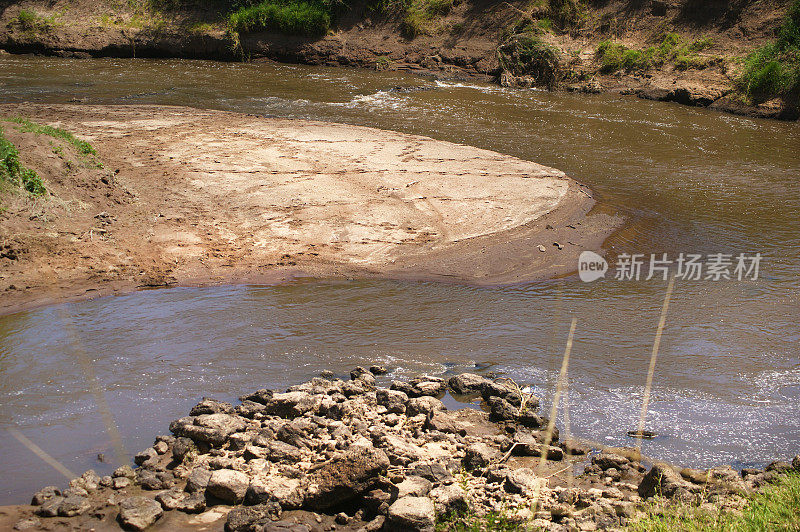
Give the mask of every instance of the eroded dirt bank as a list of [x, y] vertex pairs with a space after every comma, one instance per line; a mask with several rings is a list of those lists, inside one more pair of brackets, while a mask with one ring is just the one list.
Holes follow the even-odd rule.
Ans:
[[[679, 0], [580, 2], [557, 2], [573, 6], [571, 18], [562, 21], [552, 2], [487, 2], [479, 0], [456, 1], [410, 36], [403, 10], [379, 8], [382, 3], [365, 0], [348, 3], [325, 36], [311, 37], [256, 31], [230, 36], [221, 8], [201, 2], [183, 2], [175, 9], [157, 11], [143, 7], [145, 3], [25, 0], [11, 3], [0, 13], [0, 48], [15, 53], [39, 53], [75, 57], [180, 57], [225, 60], [272, 60], [319, 65], [340, 65], [366, 68], [409, 70], [447, 78], [478, 78], [515, 86], [535, 85], [582, 92], [612, 92], [717, 109], [745, 115], [796, 120], [800, 114], [796, 95], [746, 102], [732, 90], [748, 53], [774, 40], [790, 3], [785, 0], [742, 0], [735, 2]], [[664, 47], [665, 35], [676, 40], [668, 60], [634, 68], [608, 67], [598, 50], [604, 40], [637, 51]], [[528, 55], [538, 55], [542, 49], [528, 50], [518, 44], [532, 39], [556, 50], [551, 64], [531, 64]], [[35, 14], [33, 21], [21, 21], [20, 12]]]
[[35, 122], [63, 128], [91, 142], [99, 154], [85, 157], [53, 137], [20, 131], [12, 122], [4, 125], [6, 136], [19, 148], [22, 162], [43, 177], [48, 193], [44, 198], [6, 192], [2, 216], [0, 286], [3, 312], [48, 302], [131, 290], [138, 287], [246, 282], [277, 282], [294, 276], [416, 278], [492, 284], [535, 280], [575, 271], [580, 251], [597, 248], [621, 220], [604, 214], [587, 215], [594, 203], [589, 190], [557, 170], [485, 150], [404, 134], [353, 126], [173, 107], [48, 105], [0, 106], [1, 117], [23, 116]]

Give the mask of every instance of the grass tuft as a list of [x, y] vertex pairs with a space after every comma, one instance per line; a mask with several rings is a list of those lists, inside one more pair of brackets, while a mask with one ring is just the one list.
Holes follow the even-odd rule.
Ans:
[[765, 101], [774, 97], [791, 95], [800, 96], [800, 0], [795, 0], [788, 10], [775, 42], [770, 43], [750, 53], [744, 60], [744, 69], [735, 84], [737, 90], [749, 100], [755, 102]]
[[325, 4], [301, 0], [290, 0], [283, 2], [272, 0], [267, 0], [256, 4], [240, 8], [228, 15], [228, 24], [230, 31], [238, 33], [244, 33], [256, 31], [275, 31], [290, 35], [320, 36], [326, 34], [331, 25], [331, 8]]
[[631, 49], [620, 43], [615, 43], [609, 40], [601, 42], [598, 47], [597, 54], [602, 60], [600, 69], [602, 73], [609, 74], [621, 71], [628, 72], [643, 71], [669, 63], [674, 63], [678, 69], [704, 69], [715, 63], [718, 58], [700, 56], [698, 52], [705, 50], [713, 45], [712, 39], [706, 37], [690, 42], [686, 41], [675, 33], [669, 32], [664, 34], [659, 44], [642, 50]]
[[47, 135], [67, 142], [74, 146], [81, 155], [96, 155], [96, 150], [87, 141], [81, 140], [76, 137], [70, 132], [61, 128], [57, 128], [47, 125], [42, 125], [34, 123], [27, 119], [19, 117], [9, 119], [9, 121], [20, 125], [20, 130], [24, 132], [31, 132], [38, 135]]
[[19, 159], [19, 153], [16, 147], [9, 141], [5, 138], [2, 128], [0, 128], [0, 182], [4, 182], [16, 186], [21, 186], [32, 195], [37, 196], [41, 196], [46, 193], [46, 189], [41, 179], [34, 170], [24, 167]]

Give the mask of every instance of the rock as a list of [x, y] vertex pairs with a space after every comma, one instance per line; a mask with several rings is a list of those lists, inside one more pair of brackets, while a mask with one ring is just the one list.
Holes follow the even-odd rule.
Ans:
[[485, 386], [491, 383], [490, 380], [480, 375], [469, 373], [462, 373], [462, 374], [451, 377], [447, 383], [450, 389], [456, 394], [463, 395], [480, 394]]
[[464, 467], [468, 470], [479, 470], [485, 468], [492, 462], [500, 457], [499, 451], [493, 447], [483, 443], [476, 443], [469, 446], [465, 451], [465, 456], [463, 460]]
[[157, 473], [152, 470], [140, 468], [136, 470], [136, 483], [140, 485], [143, 489], [150, 490], [161, 490], [170, 488], [173, 483], [169, 476], [172, 473], [162, 472]]
[[452, 480], [453, 476], [443, 465], [437, 462], [418, 464], [414, 467], [413, 472], [414, 475], [423, 477], [432, 482], [439, 484]]
[[61, 491], [55, 486], [48, 486], [36, 492], [32, 498], [31, 505], [38, 506], [42, 505], [46, 501], [54, 497], [61, 496]]
[[401, 391], [381, 388], [376, 391], [376, 395], [377, 403], [385, 407], [388, 413], [393, 413], [402, 414], [406, 412], [406, 406], [409, 400], [408, 395]]
[[504, 485], [505, 490], [510, 493], [519, 493], [525, 496], [530, 496], [535, 493], [537, 489], [541, 490], [547, 483], [547, 479], [537, 477], [531, 469], [527, 468], [521, 468], [510, 471], [506, 478]]
[[100, 486], [103, 487], [109, 487], [113, 486], [113, 481], [114, 479], [109, 475], [107, 475], [100, 478]]
[[426, 419], [426, 428], [429, 430], [436, 430], [441, 432], [453, 434], [466, 435], [467, 431], [463, 424], [458, 421], [454, 416], [447, 412], [436, 412]]
[[397, 499], [409, 496], [414, 496], [419, 497], [426, 496], [431, 490], [433, 485], [430, 481], [422, 477], [416, 476], [407, 476], [405, 479], [394, 487], [395, 494], [394, 495]]
[[304, 502], [305, 495], [301, 487], [301, 482], [297, 479], [287, 478], [283, 476], [260, 476], [251, 480], [245, 496], [245, 503], [250, 505], [261, 504], [269, 502], [278, 502], [286, 510], [293, 510], [301, 508]]
[[490, 409], [490, 420], [495, 422], [512, 421], [516, 419], [519, 413], [519, 410], [506, 400], [500, 397], [491, 396], [486, 402]]
[[208, 398], [203, 398], [203, 400], [191, 409], [190, 416], [195, 416], [211, 414], [226, 413], [231, 413], [233, 410], [233, 406], [229, 403], [223, 402]]
[[350, 376], [351, 380], [355, 380], [366, 374], [370, 373], [367, 369], [362, 366], [357, 366], [357, 367], [350, 371]]
[[589, 452], [590, 448], [576, 441], [572, 440], [568, 440], [566, 441], [562, 441], [560, 445], [563, 450], [567, 455], [576, 456], [580, 456], [585, 455]]
[[206, 500], [204, 494], [196, 492], [185, 495], [177, 504], [176, 509], [183, 512], [192, 514], [205, 512], [206, 506]]
[[467, 512], [469, 508], [466, 492], [459, 486], [454, 484], [443, 486], [439, 486], [430, 491], [429, 496], [434, 503], [435, 508], [438, 515], [454, 514]]
[[16, 522], [13, 528], [15, 530], [24, 530], [39, 529], [41, 526], [41, 520], [35, 517], [31, 517], [23, 519]]
[[54, 517], [58, 515], [58, 511], [60, 504], [66, 499], [61, 496], [54, 496], [44, 501], [35, 511], [36, 515], [47, 517]]
[[172, 489], [160, 492], [156, 495], [155, 500], [160, 503], [164, 510], [176, 510], [180, 503], [188, 494], [179, 488], [172, 488]]
[[376, 365], [371, 365], [369, 369], [372, 374], [375, 375], [383, 375], [387, 373], [388, 373], [388, 371], [384, 366]]
[[278, 521], [272, 522], [264, 523], [262, 529], [261, 527], [260, 532], [310, 532], [311, 529], [306, 525], [287, 521]]
[[199, 415], [195, 417], [188, 417], [173, 421], [170, 425], [170, 431], [176, 435], [186, 437], [196, 441], [205, 442], [217, 446], [221, 446], [231, 434], [245, 430], [247, 423], [240, 417], [222, 413]]
[[780, 473], [787, 473], [793, 471], [794, 469], [793, 465], [788, 462], [784, 461], [774, 461], [767, 466], [765, 470], [767, 472], [774, 471]]
[[159, 454], [157, 452], [152, 446], [142, 451], [136, 455], [135, 454], [134, 461], [135, 463], [140, 466], [146, 467], [150, 465], [154, 465], [158, 462], [158, 458]]
[[190, 493], [197, 492], [204, 492], [206, 489], [212, 475], [211, 471], [201, 467], [197, 467], [192, 470], [187, 479], [185, 490]]
[[133, 469], [128, 465], [124, 465], [119, 467], [112, 473], [112, 477], [115, 478], [125, 477], [131, 479], [135, 478], [135, 473]]
[[428, 497], [405, 497], [396, 501], [389, 507], [387, 516], [386, 529], [390, 530], [401, 531], [432, 532], [435, 526], [435, 508], [433, 503]]
[[132, 479], [125, 477], [113, 477], [112, 484], [112, 489], [117, 490], [124, 489], [132, 484]]
[[265, 405], [269, 403], [274, 395], [272, 391], [267, 389], [260, 389], [253, 393], [242, 396], [239, 398], [241, 402], [249, 401]]
[[163, 441], [159, 441], [154, 444], [153, 448], [156, 452], [159, 455], [167, 454], [166, 453], [169, 449], [169, 445], [165, 442]]
[[163, 514], [162, 506], [154, 500], [144, 497], [137, 496], [124, 499], [119, 503], [119, 518], [120, 523], [124, 528], [132, 530], [143, 530], [155, 523]]
[[306, 505], [315, 510], [321, 510], [344, 503], [370, 489], [379, 475], [383, 474], [390, 465], [388, 457], [384, 451], [371, 446], [363, 449], [355, 449], [337, 456], [309, 476], [306, 497]]
[[212, 472], [206, 490], [206, 495], [211, 495], [224, 502], [231, 504], [239, 504], [243, 501], [249, 485], [249, 477], [243, 472], [230, 469], [221, 469]]
[[421, 397], [416, 397], [409, 400], [406, 409], [406, 414], [410, 417], [420, 414], [428, 415], [437, 412], [446, 410], [446, 408], [442, 402], [434, 397], [430, 396], [419, 396]]
[[692, 491], [692, 485], [681, 477], [673, 468], [665, 464], [654, 464], [650, 471], [643, 478], [638, 488], [639, 496], [644, 499], [658, 495], [662, 495], [669, 498], [673, 498], [687, 494]]
[[796, 455], [793, 459], [792, 462], [792, 466], [793, 466], [795, 470], [800, 471], [800, 455]]
[[226, 520], [225, 527], [225, 532], [248, 532], [253, 529], [253, 525], [257, 522], [265, 519], [269, 520], [274, 517], [276, 519], [280, 517], [281, 509], [276, 502], [247, 507], [241, 507], [235, 508], [229, 512]]
[[411, 397], [436, 396], [442, 395], [446, 391], [447, 385], [443, 378], [428, 376], [423, 376], [421, 377], [416, 377], [410, 381], [411, 389], [411, 393], [407, 394]]
[[92, 492], [98, 489], [100, 482], [100, 478], [94, 470], [87, 470], [81, 477], [71, 480], [69, 484], [72, 487], [80, 488], [88, 492]]
[[302, 448], [313, 449], [318, 445], [320, 440], [317, 435], [319, 427], [307, 418], [300, 418], [284, 424], [278, 431], [276, 436], [278, 440], [297, 448]]
[[58, 506], [58, 515], [64, 517], [72, 517], [83, 514], [91, 508], [91, 505], [86, 497], [76, 495], [72, 495], [65, 498]]
[[606, 452], [601, 452], [601, 453], [592, 457], [592, 464], [598, 466], [602, 471], [613, 467], [614, 468], [619, 469], [625, 466], [630, 462], [627, 458], [617, 454]]
[[274, 394], [271, 399], [265, 406], [265, 413], [272, 415], [276, 415], [283, 418], [290, 419], [301, 416], [307, 412], [315, 411], [319, 406], [321, 399], [307, 392], [299, 391], [278, 394]]

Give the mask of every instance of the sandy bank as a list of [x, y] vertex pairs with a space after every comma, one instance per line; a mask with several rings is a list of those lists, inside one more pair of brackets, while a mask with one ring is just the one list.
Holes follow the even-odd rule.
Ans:
[[35, 203], [25, 195], [12, 196], [3, 215], [0, 290], [4, 290], [0, 311], [67, 298], [129, 290], [137, 287], [245, 282], [276, 282], [293, 276], [449, 279], [477, 284], [530, 281], [572, 272], [582, 249], [597, 249], [619, 220], [607, 215], [586, 216], [594, 204], [590, 191], [557, 170], [490, 151], [398, 133], [348, 125], [270, 118], [176, 107], [44, 105], [27, 104], [22, 106], [0, 106], [0, 115], [24, 117], [66, 129], [91, 142], [98, 152], [97, 161], [88, 161], [51, 138], [18, 131], [7, 123], [6, 136], [20, 148], [22, 161], [43, 175], [52, 197]]

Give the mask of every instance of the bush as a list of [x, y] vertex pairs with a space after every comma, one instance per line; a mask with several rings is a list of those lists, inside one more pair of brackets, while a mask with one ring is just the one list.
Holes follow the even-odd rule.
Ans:
[[19, 153], [15, 146], [5, 138], [0, 128], [0, 180], [16, 186], [20, 185], [31, 194], [35, 196], [40, 196], [46, 194], [46, 189], [41, 179], [35, 171], [24, 167], [19, 160]]
[[558, 82], [561, 72], [561, 61], [558, 49], [542, 41], [534, 34], [513, 35], [499, 47], [499, 59], [501, 68], [515, 75], [531, 75], [540, 83], [551, 88]]
[[242, 33], [265, 30], [269, 31], [276, 31], [291, 35], [319, 36], [326, 34], [331, 24], [331, 15], [328, 7], [321, 4], [308, 2], [301, 0], [291, 0], [285, 3], [279, 3], [269, 0], [257, 4], [241, 8], [229, 15], [228, 20], [229, 27], [233, 32]]
[[751, 101], [762, 101], [779, 96], [800, 95], [800, 0], [795, 0], [786, 15], [775, 42], [766, 45], [750, 53], [744, 60], [744, 68], [735, 85], [738, 91]]

